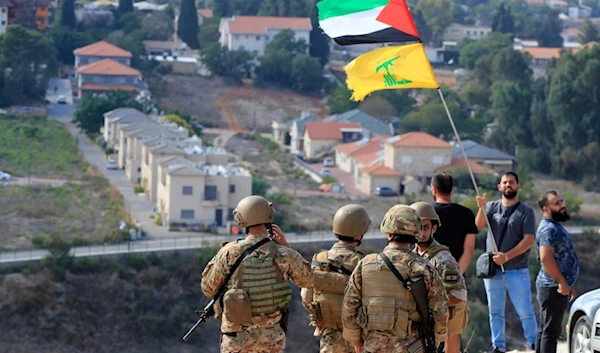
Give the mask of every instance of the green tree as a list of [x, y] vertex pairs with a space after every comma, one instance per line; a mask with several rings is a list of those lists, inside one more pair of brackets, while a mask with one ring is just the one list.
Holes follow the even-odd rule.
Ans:
[[231, 78], [238, 81], [252, 71], [252, 63], [254, 56], [250, 53], [241, 49], [232, 51], [228, 51], [226, 47], [221, 47], [217, 41], [216, 43], [210, 43], [202, 47], [200, 51], [200, 57], [202, 61], [212, 73]]
[[202, 25], [199, 29], [198, 40], [201, 47], [210, 43], [218, 43], [220, 35], [219, 30], [219, 19], [214, 17], [212, 18], [206, 19]]
[[103, 114], [114, 109], [125, 107], [129, 107], [137, 109], [141, 111], [143, 106], [134, 99], [130, 92], [120, 91], [109, 91], [104, 95], [93, 97], [95, 96], [87, 96], [83, 99], [74, 115], [73, 122], [88, 135], [98, 133], [104, 124], [104, 118]]
[[587, 18], [583, 23], [579, 29], [580, 30], [579, 41], [582, 44], [586, 44], [593, 41], [600, 41], [600, 34], [598, 28]]
[[545, 14], [544, 19], [538, 37], [537, 37], [540, 47], [550, 47], [561, 48], [563, 44], [563, 40], [560, 34], [562, 31], [562, 22], [558, 16], [558, 12], [554, 10], [550, 10]]
[[323, 69], [321, 64], [317, 58], [311, 57], [304, 55], [299, 55], [294, 58], [292, 62], [291, 74], [292, 86], [294, 90], [303, 93], [312, 93], [319, 92], [323, 86], [324, 81], [323, 74]]
[[271, 186], [266, 180], [261, 177], [257, 175], [254, 175], [252, 181], [252, 194], [255, 195], [266, 196], [267, 193]]
[[433, 35], [432, 30], [428, 23], [426, 22], [422, 12], [415, 9], [412, 14], [413, 14], [413, 19], [418, 30], [420, 38], [423, 43], [429, 43], [433, 40]]
[[61, 8], [60, 18], [59, 25], [67, 27], [74, 29], [76, 26], [75, 9], [74, 0], [64, 0], [63, 4]]
[[197, 10], [195, 4], [195, 0], [182, 0], [181, 4], [179, 20], [178, 21], [177, 33], [180, 39], [187, 44], [190, 48], [195, 49], [199, 49], [198, 35], [199, 31]]
[[213, 7], [212, 7], [214, 15], [216, 18], [229, 17], [234, 14], [233, 13], [233, 12], [230, 0], [214, 0], [212, 1]]
[[121, 15], [118, 20], [119, 27], [126, 35], [131, 33], [142, 28], [140, 16], [133, 12], [128, 12]]
[[469, 70], [473, 70], [475, 67], [476, 61], [480, 58], [488, 55], [497, 50], [504, 48], [512, 48], [512, 40], [510, 35], [495, 32], [490, 34], [482, 39], [477, 41], [469, 41], [463, 44], [460, 51], [459, 60], [460, 65]]
[[0, 38], [0, 71], [3, 77], [0, 83], [0, 105], [9, 105], [19, 103], [29, 99], [40, 99], [44, 97], [46, 91], [49, 78], [56, 75], [58, 67], [57, 55], [51, 37], [46, 36], [35, 30], [30, 30], [18, 25], [8, 25], [4, 34]]
[[513, 17], [511, 13], [510, 7], [506, 8], [504, 3], [501, 4], [494, 18], [492, 25], [492, 31], [501, 33], [514, 35], [515, 31], [514, 21]]
[[118, 14], [121, 15], [132, 12], [134, 12], [133, 0], [119, 0]]
[[448, 10], [452, 8], [452, 4], [451, 0], [419, 0], [414, 10], [420, 12], [428, 26], [431, 30], [434, 41], [439, 41], [447, 27], [453, 22], [453, 12]]
[[57, 53], [57, 57], [63, 64], [72, 65], [74, 62], [74, 58], [73, 51], [78, 48], [85, 46], [94, 42], [94, 39], [86, 33], [80, 33], [68, 27], [60, 26], [52, 28], [50, 34], [53, 40]]
[[[448, 137], [453, 135], [451, 126], [446, 115], [445, 109], [439, 100], [431, 100], [426, 103], [417, 111], [410, 113], [401, 120], [400, 127], [402, 132], [419, 131], [423, 131], [435, 136], [441, 136]], [[460, 106], [458, 101], [448, 98], [446, 101], [451, 114], [463, 138], [467, 138], [472, 133], [480, 134], [481, 129], [468, 121], [466, 113]], [[480, 130], [478, 131], [473, 131], [474, 127]]]
[[170, 122], [175, 124], [180, 127], [187, 129], [190, 137], [194, 135], [194, 130], [192, 126], [189, 122], [185, 120], [181, 117], [177, 115], [173, 114], [166, 114], [161, 120], [161, 122]]
[[359, 103], [349, 99], [352, 94], [348, 89], [345, 84], [337, 87], [331, 92], [327, 98], [327, 105], [330, 107], [329, 112], [332, 114], [337, 114], [345, 112], [354, 109], [358, 107]]
[[144, 34], [145, 39], [150, 40], [169, 40], [173, 35], [174, 30], [173, 25], [173, 20], [171, 16], [165, 11], [156, 11], [151, 14], [144, 16], [141, 23], [141, 28], [145, 35]]
[[310, 56], [320, 59], [319, 60], [322, 66], [328, 63], [329, 57], [329, 37], [325, 35], [319, 26], [318, 16], [318, 12], [316, 4], [319, 0], [315, 0], [314, 5], [312, 9], [310, 18], [312, 28], [310, 34], [310, 45], [309, 52]]
[[307, 54], [308, 45], [304, 39], [295, 40], [295, 34], [291, 29], [286, 29], [281, 31], [275, 35], [272, 42], [268, 45], [267, 49], [267, 53], [270, 51], [285, 50], [293, 55], [298, 54]]
[[274, 49], [270, 48], [267, 52], [265, 56], [260, 60], [261, 64], [256, 71], [256, 83], [259, 85], [263, 85], [269, 83], [274, 83], [279, 85], [282, 87], [291, 87], [292, 83], [292, 67], [293, 55], [291, 52], [284, 49]]

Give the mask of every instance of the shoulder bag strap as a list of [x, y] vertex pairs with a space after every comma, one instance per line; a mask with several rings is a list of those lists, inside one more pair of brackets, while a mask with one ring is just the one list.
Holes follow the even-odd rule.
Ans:
[[404, 278], [399, 272], [388, 257], [382, 252], [377, 255], [380, 256], [387, 266], [395, 276], [402, 284], [405, 288], [409, 289], [409, 281], [405, 279]]
[[224, 289], [231, 278], [233, 274], [237, 269], [241, 263], [244, 259], [246, 257], [249, 255], [261, 246], [265, 244], [270, 241], [271, 241], [271, 239], [267, 237], [258, 242], [245, 250], [232, 266], [230, 270], [225, 279], [223, 287]]

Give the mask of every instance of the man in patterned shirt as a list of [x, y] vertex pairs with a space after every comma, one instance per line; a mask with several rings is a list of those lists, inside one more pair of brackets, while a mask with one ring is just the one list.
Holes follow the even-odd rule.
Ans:
[[421, 218], [423, 226], [422, 236], [418, 239], [417, 246], [412, 250], [428, 261], [434, 266], [441, 278], [448, 295], [449, 301], [448, 338], [445, 344], [445, 352], [450, 353], [459, 353], [461, 346], [460, 335], [467, 324], [468, 319], [467, 308], [467, 292], [465, 279], [461, 274], [461, 270], [458, 263], [450, 252], [448, 247], [439, 243], [434, 238], [434, 234], [440, 225], [440, 221], [435, 209], [432, 205], [426, 202], [417, 202], [409, 206], [416, 211]]
[[541, 267], [536, 279], [537, 297], [540, 309], [540, 317], [535, 347], [537, 353], [556, 353], [557, 347], [557, 339], [561, 333], [561, 323], [569, 302], [575, 298], [575, 292], [574, 285], [578, 278], [580, 269], [578, 259], [570, 235], [560, 223], [570, 220], [565, 202], [556, 191], [552, 190], [544, 193], [537, 203], [542, 210], [544, 217], [537, 228], [536, 237], [536, 244], [537, 256], [541, 263]]

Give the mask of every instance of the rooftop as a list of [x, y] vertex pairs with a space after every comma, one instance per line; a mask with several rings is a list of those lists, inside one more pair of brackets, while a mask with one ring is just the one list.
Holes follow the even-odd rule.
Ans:
[[78, 67], [76, 72], [79, 74], [90, 74], [103, 75], [126, 76], [141, 76], [139, 71], [128, 66], [122, 64], [111, 59], [104, 59], [93, 63]]
[[246, 176], [250, 177], [252, 175], [245, 169], [240, 167], [217, 165], [204, 164], [192, 165], [185, 163], [180, 164], [169, 165], [167, 173], [171, 175], [203, 176]]
[[132, 53], [128, 51], [118, 47], [105, 41], [101, 41], [73, 50], [74, 55], [85, 56], [96, 56], [119, 57], [133, 57]]
[[136, 87], [131, 85], [126, 84], [124, 85], [112, 85], [102, 84], [88, 83], [81, 86], [81, 90], [86, 91], [106, 91], [115, 90], [132, 91], [136, 91], [140, 90]]
[[[515, 157], [493, 148], [483, 145], [471, 140], [463, 140], [463, 145], [466, 154], [468, 158], [481, 159], [490, 159], [499, 160], [497, 159], [514, 160]], [[459, 145], [453, 142], [452, 156], [459, 156], [463, 153], [461, 153]]]
[[232, 18], [228, 19], [230, 32], [238, 34], [266, 34], [268, 29], [298, 29], [311, 30], [312, 28], [309, 18], [277, 17], [253, 16], [233, 16]]
[[563, 48], [557, 48], [537, 47], [523, 47], [520, 51], [524, 53], [528, 53], [531, 57], [539, 59], [550, 59], [559, 57]]
[[305, 123], [305, 131], [311, 139], [318, 140], [342, 140], [343, 136], [342, 133], [342, 129], [349, 128], [361, 129], [360, 123], [338, 122], [322, 122], [310, 121]]
[[435, 148], [452, 147], [451, 144], [441, 139], [424, 132], [416, 131], [418, 132], [411, 132], [400, 135], [395, 136], [386, 140], [386, 143], [389, 143], [396, 147], [426, 147]]
[[367, 167], [361, 168], [361, 171], [365, 173], [366, 174], [373, 176], [401, 176], [401, 173], [397, 171], [383, 165], [375, 165]]
[[[446, 171], [450, 171], [458, 169], [463, 169], [468, 170], [466, 160], [461, 156], [457, 156], [459, 157], [453, 156], [451, 164], [441, 167], [436, 170], [438, 172]], [[469, 165], [474, 174], [491, 174], [489, 175], [495, 174], [495, 171], [489, 168], [483, 166], [473, 161], [469, 160]]]
[[334, 149], [354, 158], [358, 162], [362, 164], [369, 164], [375, 161], [381, 157], [384, 148], [385, 140], [390, 136], [380, 136], [369, 139], [363, 139], [359, 141], [338, 145]]
[[366, 129], [375, 134], [380, 135], [390, 135], [394, 133], [390, 125], [376, 118], [357, 109], [355, 109], [350, 111], [340, 114], [333, 115], [328, 117], [323, 120], [325, 122], [335, 122], [333, 121], [342, 122], [356, 122], [360, 124], [362, 128]]
[[199, 15], [205, 18], [212, 18], [213, 16], [213, 11], [210, 9], [198, 9], [197, 11], [198, 15]]

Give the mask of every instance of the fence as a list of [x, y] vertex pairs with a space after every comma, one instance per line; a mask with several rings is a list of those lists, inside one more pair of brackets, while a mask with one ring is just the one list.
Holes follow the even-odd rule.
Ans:
[[[125, 243], [81, 246], [71, 248], [71, 255], [75, 257], [102, 256], [124, 254], [195, 249], [216, 245], [220, 242], [226, 240], [230, 241], [236, 239], [234, 236], [222, 235], [190, 235], [186, 236], [178, 236], [148, 240], [129, 241]], [[4, 251], [0, 252], [0, 263], [11, 263], [33, 261], [38, 261], [47, 256], [47, 250], [35, 248], [24, 250]], [[302, 233], [304, 234], [290, 233], [286, 234], [286, 238], [290, 244], [313, 243], [335, 241], [333, 234], [329, 231], [321, 231], [323, 232]], [[384, 239], [385, 235], [379, 232], [370, 232], [366, 234], [364, 239]]]

